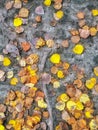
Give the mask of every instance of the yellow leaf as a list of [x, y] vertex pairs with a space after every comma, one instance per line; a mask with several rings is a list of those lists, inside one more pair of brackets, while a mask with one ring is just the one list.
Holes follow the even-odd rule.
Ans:
[[84, 103], [84, 104], [89, 101], [90, 101], [90, 99], [88, 95], [86, 94], [82, 94], [80, 98], [80, 102]]
[[3, 62], [4, 67], [5, 66], [9, 66], [11, 63], [10, 59], [8, 57], [4, 57]]
[[60, 82], [58, 81], [54, 81], [53, 84], [54, 89], [55, 88], [59, 88], [60, 86]]
[[96, 78], [92, 78], [88, 80], [86, 80], [86, 87], [89, 89], [95, 88], [94, 87], [96, 83]]
[[66, 102], [70, 99], [69, 98], [67, 94], [64, 93], [60, 95], [59, 98], [61, 101]]
[[92, 12], [93, 17], [94, 16], [98, 16], [98, 10], [97, 9], [93, 9]]
[[64, 110], [65, 106], [65, 102], [61, 101], [60, 100], [57, 104], [56, 102], [56, 109], [58, 109], [60, 111]]
[[14, 127], [16, 123], [16, 121], [14, 120], [10, 120], [8, 124], [13, 126]]
[[51, 0], [44, 0], [44, 5], [46, 6], [50, 6], [51, 4]]
[[47, 104], [45, 103], [43, 99], [39, 99], [38, 102], [38, 107], [43, 108], [47, 108]]
[[94, 68], [94, 73], [97, 77], [98, 76], [98, 66]]
[[75, 102], [70, 100], [70, 101], [67, 102], [67, 109], [70, 110], [70, 111], [75, 109], [76, 107], [76, 103]]
[[23, 22], [21, 18], [15, 18], [14, 21], [14, 23], [13, 23], [15, 27], [21, 26]]
[[10, 84], [12, 85], [16, 85], [18, 83], [18, 79], [14, 77], [10, 80]]
[[90, 30], [90, 32], [91, 36], [95, 36], [97, 33], [97, 29], [95, 27], [91, 27]]
[[93, 119], [92, 119], [89, 124], [90, 128], [90, 130], [97, 130], [98, 129], [98, 125], [96, 121]]
[[0, 125], [0, 130], [5, 130], [5, 127], [2, 125]]
[[57, 77], [60, 78], [64, 78], [64, 74], [63, 71], [59, 70], [57, 73]]
[[84, 108], [83, 104], [79, 101], [76, 103], [76, 109], [79, 110], [83, 110]]
[[74, 53], [79, 55], [83, 53], [84, 49], [83, 45], [79, 44], [75, 45], [75, 47], [73, 49], [73, 51]]
[[55, 15], [58, 19], [60, 19], [64, 16], [64, 12], [61, 10], [60, 10], [56, 12]]
[[92, 118], [93, 117], [90, 111], [86, 111], [85, 114], [86, 118]]
[[60, 55], [56, 53], [54, 54], [50, 57], [50, 61], [55, 64], [60, 63]]
[[13, 77], [13, 71], [8, 71], [7, 74], [7, 78], [9, 79]]

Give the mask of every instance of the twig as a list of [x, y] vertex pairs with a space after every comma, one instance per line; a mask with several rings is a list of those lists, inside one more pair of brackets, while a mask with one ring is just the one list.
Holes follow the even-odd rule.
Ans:
[[48, 107], [49, 115], [50, 115], [49, 118], [48, 127], [49, 125], [50, 130], [53, 130], [53, 122], [52, 109], [50, 105], [50, 104], [47, 91], [46, 84], [43, 83], [42, 86], [43, 84], [43, 89], [45, 96]]
[[[47, 88], [46, 84], [42, 83], [43, 90], [45, 95], [45, 98], [47, 103], [48, 109], [47, 107], [50, 117], [49, 115], [48, 126], [50, 129], [51, 130], [53, 130], [53, 121], [52, 110], [49, 100], [47, 90], [46, 86]], [[51, 49], [48, 50], [47, 49], [44, 53], [41, 64], [40, 65], [40, 69], [39, 67], [41, 73], [44, 69], [45, 63], [48, 55], [51, 51]]]

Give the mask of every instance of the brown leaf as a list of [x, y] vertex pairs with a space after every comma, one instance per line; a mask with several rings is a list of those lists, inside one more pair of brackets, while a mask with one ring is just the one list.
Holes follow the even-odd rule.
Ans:
[[22, 3], [21, 0], [15, 0], [14, 4], [14, 8], [19, 9], [22, 7]]
[[27, 18], [29, 14], [29, 10], [28, 9], [23, 7], [23, 8], [20, 9], [19, 13], [19, 17], [26, 18]]
[[66, 88], [66, 92], [70, 97], [74, 97], [76, 93], [76, 88], [72, 85], [68, 85]]
[[43, 117], [45, 118], [49, 118], [49, 112], [47, 111], [43, 111]]
[[78, 12], [77, 15], [78, 20], [79, 19], [83, 19], [85, 16], [84, 12]]
[[85, 25], [85, 20], [80, 20], [79, 22], [79, 26], [82, 27]]
[[4, 104], [0, 104], [0, 112], [5, 112], [6, 110], [6, 106]]
[[63, 42], [61, 43], [63, 47], [68, 48], [69, 47], [69, 43], [68, 40], [63, 40], [65, 41], [61, 41]]
[[14, 1], [8, 1], [7, 3], [6, 1], [5, 7], [7, 10], [11, 9], [14, 3]]
[[72, 36], [71, 39], [72, 42], [74, 43], [78, 43], [80, 40], [80, 38], [77, 34], [76, 36]]
[[87, 29], [79, 29], [80, 35], [80, 37], [85, 39], [89, 37], [90, 33], [91, 32]]

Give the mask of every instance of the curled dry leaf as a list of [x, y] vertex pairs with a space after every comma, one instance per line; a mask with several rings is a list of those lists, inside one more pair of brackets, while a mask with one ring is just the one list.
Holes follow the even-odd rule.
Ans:
[[80, 40], [80, 38], [77, 34], [76, 36], [72, 36], [71, 39], [72, 42], [74, 43], [78, 43]]
[[7, 98], [11, 101], [13, 101], [16, 97], [16, 95], [14, 91], [12, 90], [11, 89], [7, 96]]
[[70, 30], [70, 32], [73, 36], [78, 35], [79, 35], [79, 34], [78, 30], [74, 29], [71, 29], [73, 30]]
[[26, 18], [27, 18], [29, 14], [29, 10], [28, 9], [23, 7], [23, 8], [20, 9], [19, 13], [19, 17]]
[[27, 57], [26, 62], [28, 64], [32, 64], [30, 65], [37, 63], [39, 59], [39, 56], [36, 54], [32, 54]]
[[39, 48], [45, 45], [45, 40], [43, 38], [39, 38], [36, 42], [36, 46], [34, 47]]
[[74, 79], [74, 84], [77, 85], [77, 88], [81, 88], [82, 86], [82, 81], [80, 79], [76, 79], [75, 81]]

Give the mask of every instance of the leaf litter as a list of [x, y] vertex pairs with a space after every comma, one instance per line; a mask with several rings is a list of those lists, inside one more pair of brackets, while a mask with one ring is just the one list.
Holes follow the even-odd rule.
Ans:
[[[67, 50], [70, 50], [72, 54], [81, 58], [82, 55], [85, 54], [86, 49], [85, 43], [81, 43], [81, 41], [97, 35], [98, 30], [97, 25], [90, 26], [86, 24], [86, 15], [85, 11], [78, 11], [75, 16], [78, 21], [79, 27], [69, 30], [70, 34], [70, 38], [63, 38], [58, 46], [57, 41], [47, 34], [48, 35], [33, 38], [32, 42], [25, 38], [19, 45], [17, 41], [13, 41], [17, 39], [15, 39], [7, 44], [3, 50], [3, 54], [0, 54], [0, 63], [4, 70], [0, 69], [0, 82], [8, 81], [11, 87], [4, 101], [4, 104], [0, 104], [0, 130], [12, 129], [17, 130], [35, 130], [39, 129], [48, 130], [70, 130], [68, 129], [77, 130], [98, 130], [98, 117], [94, 113], [94, 103], [92, 99], [89, 94], [89, 90], [98, 92], [97, 75], [98, 77], [98, 65], [93, 68], [93, 76], [86, 79], [86, 73], [79, 70], [78, 66], [73, 65], [62, 57], [63, 52], [59, 53], [59, 48], [63, 48]], [[5, 8], [7, 11], [15, 8], [19, 11], [14, 14], [12, 22], [14, 32], [16, 33], [19, 38], [22, 35], [26, 37], [24, 34], [26, 30], [25, 26], [30, 24], [29, 18], [31, 14], [31, 10], [32, 6], [28, 8], [29, 0], [13, 0], [5, 3]], [[43, 23], [44, 19], [44, 15], [46, 15], [46, 9], [51, 7], [55, 9], [55, 11], [52, 10], [52, 14], [53, 20], [49, 26], [54, 27], [58, 25], [60, 20], [64, 18], [65, 13], [63, 9], [63, 0], [44, 0], [41, 4], [36, 6], [35, 10], [33, 10], [36, 28]], [[71, 71], [77, 74], [74, 81], [66, 82], [67, 77]], [[93, 19], [98, 16], [98, 9], [93, 9], [89, 12]], [[14, 68], [15, 62], [19, 69], [17, 73], [13, 70], [6, 71], [5, 69]], [[49, 50], [41, 56], [38, 52], [45, 48]], [[58, 117], [58, 124], [57, 121], [55, 126], [54, 124], [54, 117], [58, 115], [60, 114], [60, 120]], [[59, 94], [56, 94], [62, 86], [65, 86], [65, 90]], [[17, 87], [20, 83], [22, 88], [18, 90]], [[52, 87], [52, 91], [51, 94], [47, 91]], [[50, 64], [46, 71], [46, 64]], [[53, 96], [55, 96], [55, 100], [53, 103]], [[70, 44], [72, 44], [72, 48], [70, 49]], [[50, 94], [52, 97], [50, 102]], [[55, 116], [54, 111], [57, 112]], [[53, 107], [51, 104], [52, 101]], [[16, 90], [13, 89], [16, 88]]]

